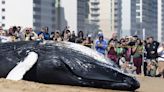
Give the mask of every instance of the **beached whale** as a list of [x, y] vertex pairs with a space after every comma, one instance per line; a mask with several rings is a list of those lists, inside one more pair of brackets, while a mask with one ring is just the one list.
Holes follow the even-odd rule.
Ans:
[[[33, 52], [34, 52], [38, 55], [33, 54], [31, 55], [35, 55], [35, 60], [33, 61], [37, 60], [29, 71], [24, 74], [23, 78], [24, 80], [33, 81], [42, 83], [53, 84], [64, 84], [68, 85], [85, 86], [102, 88], [106, 88], [120, 90], [135, 90], [139, 88], [140, 86], [139, 82], [133, 77], [130, 76], [121, 72], [119, 68], [111, 61], [95, 51], [83, 46], [74, 43], [64, 42], [54, 42], [48, 41], [44, 44], [36, 44], [36, 42], [22, 42], [8, 43], [0, 44], [0, 77], [6, 78], [11, 71], [15, 71], [14, 68], [19, 71], [16, 72], [20, 72], [21, 69], [19, 69], [15, 68], [19, 63], [24, 61], [27, 63], [28, 60], [33, 60], [29, 55], [28, 57], [28, 53]], [[31, 59], [27, 59], [27, 57], [29, 58]]]

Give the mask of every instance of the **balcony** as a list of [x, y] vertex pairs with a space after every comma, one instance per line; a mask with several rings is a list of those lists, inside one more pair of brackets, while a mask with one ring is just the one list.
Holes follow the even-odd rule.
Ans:
[[91, 17], [90, 21], [93, 22], [99, 22], [100, 21], [99, 18], [95, 17]]
[[91, 15], [95, 16], [99, 16], [100, 15], [99, 11], [93, 11], [92, 10]]
[[91, 8], [92, 9], [98, 9], [100, 8], [96, 5], [92, 5]]
[[95, 4], [99, 4], [101, 2], [98, 0], [90, 0], [91, 3]]

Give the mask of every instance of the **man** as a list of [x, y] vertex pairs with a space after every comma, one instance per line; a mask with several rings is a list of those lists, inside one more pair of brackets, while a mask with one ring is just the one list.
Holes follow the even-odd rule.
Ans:
[[147, 52], [147, 59], [154, 60], [152, 59], [156, 60], [158, 58], [158, 54], [157, 50], [159, 46], [159, 43], [156, 41], [154, 41], [153, 37], [149, 37], [148, 40], [150, 42], [147, 43], [145, 48]]
[[107, 46], [107, 42], [105, 41], [102, 33], [99, 33], [98, 36], [98, 40], [96, 40], [96, 44], [95, 45], [96, 51], [104, 55], [105, 55], [105, 53]]
[[158, 54], [157, 50], [159, 46], [159, 43], [156, 41], [154, 41], [153, 37], [149, 37], [148, 39], [147, 37], [147, 42], [145, 46], [145, 49], [147, 53], [146, 54], [147, 62], [144, 63], [144, 73], [146, 76], [150, 74], [145, 73], [148, 72], [146, 68], [148, 64], [149, 65], [151, 64], [149, 63], [153, 63], [150, 61], [154, 61], [154, 59], [157, 63]]
[[43, 33], [44, 39], [45, 40], [50, 40], [50, 36], [49, 32], [48, 27], [43, 27], [42, 26], [41, 31], [38, 32], [38, 36]]
[[46, 40], [50, 40], [50, 36], [49, 32], [48, 27], [45, 27], [45, 29], [43, 33], [44, 35], [44, 39]]
[[7, 36], [7, 33], [4, 31], [2, 31], [2, 34], [0, 36], [0, 43], [3, 43], [12, 42], [12, 41], [11, 37]]

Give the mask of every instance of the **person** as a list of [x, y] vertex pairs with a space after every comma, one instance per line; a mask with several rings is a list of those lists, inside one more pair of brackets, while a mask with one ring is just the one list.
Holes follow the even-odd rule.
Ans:
[[118, 41], [117, 37], [117, 33], [113, 33], [112, 36], [113, 37], [109, 40], [112, 41], [110, 40], [115, 41], [116, 44]]
[[43, 34], [44, 34], [44, 39], [46, 40], [50, 40], [50, 36], [48, 27], [45, 27]]
[[91, 39], [91, 35], [87, 35], [89, 36], [85, 39], [87, 40], [84, 40], [82, 44], [87, 47], [92, 48], [93, 42]]
[[30, 35], [30, 30], [27, 28], [24, 35], [25, 41], [30, 41], [30, 37], [31, 33]]
[[56, 32], [54, 37], [53, 40], [56, 41], [62, 41], [62, 39], [59, 32]]
[[3, 29], [0, 25], [0, 35], [2, 35]]
[[50, 36], [49, 32], [48, 27], [43, 27], [42, 26], [41, 31], [38, 32], [38, 36], [43, 33], [44, 39], [45, 40], [50, 40]]
[[35, 40], [34, 47], [38, 46], [39, 45], [46, 44], [46, 42], [44, 38], [44, 33], [40, 32], [40, 34], [38, 34], [38, 38]]
[[152, 60], [151, 59], [147, 66], [147, 75], [151, 77], [158, 77], [157, 74], [157, 69], [158, 65], [155, 59]]
[[162, 43], [160, 47], [159, 47], [157, 51], [159, 55], [158, 60], [158, 69], [159, 77], [160, 75], [163, 79], [164, 77], [164, 43]]
[[155, 41], [154, 41], [153, 37], [149, 37], [148, 39], [148, 43], [147, 43], [145, 48], [147, 52], [147, 59], [151, 59], [152, 61], [152, 59], [156, 60], [158, 57], [158, 55], [157, 50], [159, 46], [159, 42]]
[[54, 40], [53, 39], [55, 36], [55, 32], [51, 32], [50, 36], [50, 40]]
[[95, 43], [95, 45], [96, 51], [104, 55], [105, 55], [105, 54], [107, 47], [107, 43], [104, 39], [104, 38], [103, 34], [98, 34], [98, 38]]
[[72, 31], [72, 33], [70, 37], [69, 42], [71, 42], [75, 43], [76, 39], [75, 31]]
[[125, 73], [135, 74], [136, 68], [132, 63], [126, 61], [125, 57], [121, 57], [119, 60], [119, 66], [121, 70]]
[[15, 27], [11, 27], [10, 29], [9, 27], [8, 33], [8, 37], [10, 37], [11, 41], [11, 42], [15, 42], [16, 41], [15, 30], [16, 30]]
[[3, 43], [12, 42], [12, 41], [11, 37], [8, 36], [6, 31], [1, 31], [0, 39], [0, 43]]
[[142, 72], [141, 68], [143, 59], [142, 58], [143, 48], [142, 44], [141, 39], [138, 38], [136, 44], [135, 42], [135, 47], [134, 45], [132, 49], [133, 57], [133, 61], [134, 65], [136, 68], [136, 74], [142, 75], [141, 74], [141, 70]]
[[31, 41], [35, 41], [38, 37], [38, 35], [34, 32], [32, 28], [29, 28], [30, 34], [30, 39]]
[[16, 31], [15, 34], [17, 41], [22, 41], [23, 39], [23, 33], [21, 32], [21, 28], [22, 27], [18, 26]]
[[117, 56], [117, 60], [118, 62], [120, 58], [121, 60], [122, 56], [123, 58], [125, 54], [124, 55], [124, 51], [123, 47], [122, 47], [120, 42], [117, 42], [116, 45], [116, 50]]
[[114, 40], [110, 40], [108, 43], [108, 55], [107, 55], [109, 59], [110, 59], [116, 63], [117, 64], [118, 63], [117, 60], [117, 55], [116, 48], [116, 44]]
[[71, 34], [70, 30], [65, 30], [64, 33], [63, 41], [69, 41]]
[[[156, 41], [154, 41], [153, 37], [148, 37], [147, 40], [146, 45], [145, 43], [146, 57], [147, 61], [143, 64], [145, 64], [144, 67], [145, 68], [147, 68], [147, 66], [152, 64], [152, 62], [150, 62], [155, 60], [157, 63], [158, 54], [157, 50], [159, 46], [159, 43]], [[147, 74], [148, 72], [148, 70], [144, 69], [144, 71], [147, 73], [144, 75], [148, 76], [147, 75], [149, 76], [151, 74]], [[145, 71], [145, 70], [146, 70], [147, 71]]]
[[76, 43], [82, 43], [84, 40], [84, 35], [83, 31], [79, 31], [78, 34], [77, 38], [76, 39]]

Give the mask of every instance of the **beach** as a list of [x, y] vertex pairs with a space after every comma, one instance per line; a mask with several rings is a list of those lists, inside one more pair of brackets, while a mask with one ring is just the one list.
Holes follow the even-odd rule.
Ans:
[[[74, 86], [60, 85], [51, 85], [39, 83], [24, 81], [25, 80], [17, 81], [13, 81], [4, 79], [0, 79], [0, 91], [3, 92], [119, 92], [121, 91], [106, 89], [95, 88], [83, 87]], [[138, 92], [163, 92], [164, 90], [164, 86], [163, 88], [164, 83], [164, 79], [158, 78], [141, 77], [137, 77], [137, 78], [140, 82], [141, 86], [140, 89], [136, 90]]]

